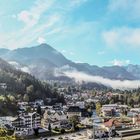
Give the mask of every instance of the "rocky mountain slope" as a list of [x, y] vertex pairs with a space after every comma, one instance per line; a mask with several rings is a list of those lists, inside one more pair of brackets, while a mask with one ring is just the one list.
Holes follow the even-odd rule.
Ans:
[[[13, 50], [1, 49], [0, 50], [0, 57], [8, 61], [17, 67], [17, 68], [30, 73], [38, 78], [42, 80], [52, 80], [57, 79], [66, 80], [70, 79], [63, 74], [64, 71], [76, 71], [83, 72], [87, 74], [95, 76], [99, 76], [110, 79], [129, 80], [136, 80], [140, 79], [140, 66], [130, 65], [126, 67], [116, 66], [109, 66], [99, 67], [94, 65], [90, 65], [86, 63], [75, 63], [71, 61], [66, 58], [59, 52], [47, 44], [42, 44], [40, 45], [28, 48], [22, 48]], [[59, 76], [58, 72], [61, 73]]]

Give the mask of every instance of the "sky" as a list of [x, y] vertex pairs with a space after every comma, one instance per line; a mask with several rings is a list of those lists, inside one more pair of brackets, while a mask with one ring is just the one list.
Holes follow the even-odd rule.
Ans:
[[119, 66], [131, 64], [140, 64], [140, 56], [139, 58], [140, 50], [140, 0], [21, 0], [0, 0], [0, 18], [1, 16], [0, 25], [0, 48], [5, 48], [12, 49], [35, 46], [41, 43], [46, 43], [50, 45], [59, 51], [65, 56], [69, 59], [75, 62], [88, 63], [94, 65], [104, 66], [105, 65], [119, 65]]

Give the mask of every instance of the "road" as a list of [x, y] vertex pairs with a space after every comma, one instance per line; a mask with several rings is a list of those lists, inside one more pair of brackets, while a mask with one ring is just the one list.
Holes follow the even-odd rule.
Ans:
[[[61, 137], [64, 139], [65, 138], [70, 138], [67, 140], [88, 140], [87, 136], [86, 135], [86, 130], [82, 130], [82, 131], [68, 134], [65, 134], [57, 136], [47, 137], [48, 140], [55, 139], [53, 140], [58, 140], [60, 136]], [[42, 138], [38, 139], [33, 139], [36, 140], [43, 140], [43, 138], [41, 139]]]
[[[68, 134], [65, 134], [57, 136], [47, 137], [47, 140], [61, 140], [58, 138], [62, 137], [60, 138], [64, 138], [62, 140], [93, 140], [91, 137], [91, 139], [87, 137], [87, 130], [81, 130], [83, 131]], [[125, 140], [127, 139], [115, 138], [104, 138], [100, 139], [95, 139], [98, 140]], [[39, 138], [41, 139], [33, 139], [36, 140], [44, 140], [44, 138]]]

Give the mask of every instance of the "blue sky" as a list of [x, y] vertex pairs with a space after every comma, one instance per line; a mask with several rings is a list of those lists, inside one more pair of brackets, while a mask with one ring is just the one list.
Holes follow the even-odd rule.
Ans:
[[0, 24], [0, 47], [12, 49], [33, 46], [45, 42], [49, 44], [56, 49], [63, 53], [67, 58], [76, 62], [83, 62], [101, 66], [106, 65], [126, 65], [130, 63], [136, 64], [140, 64], [140, 56], [139, 58], [140, 50], [140, 0], [23, 0], [25, 1], [17, 0], [5, 0], [0, 2], [0, 15], [1, 19]]

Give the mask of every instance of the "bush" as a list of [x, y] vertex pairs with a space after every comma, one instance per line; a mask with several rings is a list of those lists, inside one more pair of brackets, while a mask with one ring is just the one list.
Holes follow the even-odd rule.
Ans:
[[61, 129], [61, 133], [64, 134], [66, 132], [65, 129]]

